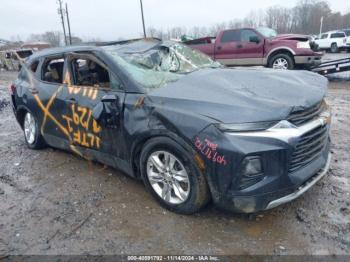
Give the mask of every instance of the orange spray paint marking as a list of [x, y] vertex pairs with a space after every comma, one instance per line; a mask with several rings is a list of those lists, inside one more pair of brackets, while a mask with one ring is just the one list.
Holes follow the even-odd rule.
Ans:
[[[51, 97], [46, 107], [44, 108], [46, 108], [46, 112], [49, 112], [50, 108], [52, 105], [57, 96], [58, 93], [62, 90], [63, 86], [60, 86], [54, 93]], [[44, 128], [46, 124], [47, 119], [47, 115], [44, 111], [44, 117], [41, 127], [41, 133], [44, 134]]]
[[70, 136], [68, 130], [54, 117], [42, 103], [38, 95], [34, 95], [34, 97], [37, 103], [44, 113], [45, 114], [57, 125], [66, 136], [70, 138]]

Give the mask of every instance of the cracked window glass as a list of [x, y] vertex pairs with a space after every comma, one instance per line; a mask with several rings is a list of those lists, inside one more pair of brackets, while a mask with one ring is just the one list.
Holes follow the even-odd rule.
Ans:
[[105, 48], [106, 52], [111, 56], [114, 61], [127, 71], [128, 74], [136, 81], [148, 89], [161, 87], [170, 82], [173, 82], [178, 80], [185, 75], [201, 69], [210, 68], [218, 68], [222, 65], [214, 61], [208, 56], [182, 44], [176, 43], [167, 43], [167, 45], [158, 45], [151, 49], [144, 52], [119, 52], [111, 47]]

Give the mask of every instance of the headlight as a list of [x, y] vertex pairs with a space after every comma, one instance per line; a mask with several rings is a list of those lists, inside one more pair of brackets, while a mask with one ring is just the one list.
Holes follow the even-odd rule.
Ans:
[[265, 130], [275, 125], [279, 121], [270, 121], [268, 122], [256, 122], [250, 123], [230, 124], [216, 124], [217, 128], [222, 131], [227, 132], [239, 132], [258, 131]]
[[310, 45], [309, 41], [305, 41], [307, 42], [297, 42], [297, 48], [310, 49]]

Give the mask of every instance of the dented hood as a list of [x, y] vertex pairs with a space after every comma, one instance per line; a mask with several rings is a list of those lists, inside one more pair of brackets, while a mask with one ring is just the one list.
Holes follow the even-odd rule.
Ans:
[[304, 41], [308, 41], [309, 39], [310, 38], [306, 35], [296, 34], [282, 34], [278, 35], [271, 40], [287, 40]]
[[178, 81], [170, 83], [163, 87], [150, 91], [149, 96], [157, 107], [157, 103], [160, 108], [166, 107], [169, 110], [177, 110], [187, 114], [194, 114], [209, 118], [215, 122], [230, 123], [238, 123], [280, 120], [285, 119], [290, 113], [290, 112], [310, 107], [321, 101], [326, 93], [328, 83], [327, 79], [317, 74], [305, 71], [295, 71], [264, 69], [207, 69], [194, 72], [179, 79]]

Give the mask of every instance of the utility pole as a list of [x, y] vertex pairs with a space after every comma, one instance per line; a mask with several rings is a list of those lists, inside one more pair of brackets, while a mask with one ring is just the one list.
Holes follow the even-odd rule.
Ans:
[[68, 6], [66, 2], [66, 11], [67, 23], [68, 27], [69, 39], [70, 45], [72, 45], [72, 39], [70, 25], [69, 15], [68, 10]]
[[62, 0], [57, 0], [59, 5], [58, 12], [59, 15], [60, 13], [62, 25], [63, 27], [63, 31], [64, 35], [65, 45], [67, 45], [67, 38], [66, 33], [64, 20], [64, 16], [63, 14], [64, 10], [62, 8]]
[[322, 32], [323, 25], [323, 21], [324, 17], [322, 16], [320, 20], [320, 31], [319, 38], [321, 36]]
[[140, 0], [140, 4], [141, 10], [142, 20], [143, 28], [144, 38], [146, 38], [146, 34], [145, 25], [144, 18], [143, 7], [142, 0]]

